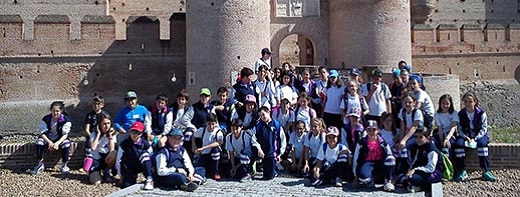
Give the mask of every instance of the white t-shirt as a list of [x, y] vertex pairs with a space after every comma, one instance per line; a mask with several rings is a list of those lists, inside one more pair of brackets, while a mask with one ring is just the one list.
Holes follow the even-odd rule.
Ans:
[[266, 60], [264, 60], [260, 58], [255, 62], [254, 72], [255, 70], [256, 72], [261, 65], [266, 65], [269, 71], [270, 69], [271, 71], [271, 60], [270, 58]]
[[314, 118], [316, 118], [317, 117], [316, 112], [315, 110], [309, 107], [308, 107], [305, 109], [301, 107], [295, 109], [295, 110], [299, 110], [294, 113], [296, 116], [296, 120], [300, 120], [304, 122], [305, 124], [306, 131], [309, 131], [310, 129], [310, 125], [311, 117]]
[[318, 154], [316, 158], [325, 162], [327, 162], [331, 164], [335, 163], [338, 157], [339, 152], [344, 151], [342, 150], [347, 150], [347, 148], [345, 145], [341, 144], [337, 144], [335, 148], [331, 149], [327, 142], [326, 149], [326, 153], [324, 152], [324, 148], [322, 147], [319, 148]]
[[[390, 89], [386, 84], [381, 82], [373, 94], [371, 98], [368, 102], [369, 110], [369, 115], [376, 116], [380, 116], [383, 112], [387, 111], [386, 100], [392, 98], [391, 94]], [[371, 83], [370, 83], [366, 85], [371, 85]]]
[[294, 120], [294, 113], [292, 110], [288, 110], [288, 113], [284, 114], [280, 108], [278, 108], [273, 111], [273, 112], [272, 118], [278, 121], [282, 127], [284, 127], [288, 124], [286, 123], [292, 123]]
[[[366, 100], [364, 98], [363, 101], [365, 103], [361, 103], [359, 95], [357, 95], [357, 94], [353, 96], [350, 94], [348, 94], [347, 99], [348, 99], [346, 103], [349, 105], [347, 106], [345, 106], [345, 98], [343, 97], [340, 105], [340, 109], [345, 110], [346, 110], [346, 115], [351, 114], [353, 109], [357, 109], [361, 110], [360, 112], [360, 116], [361, 118], [361, 113], [363, 113], [362, 108], [363, 110], [362, 106], [367, 106]], [[348, 116], [343, 118], [343, 123], [346, 124], [349, 122]]]
[[393, 146], [394, 144], [393, 140], [394, 134], [393, 136], [392, 131], [388, 131], [384, 129], [380, 129], [380, 135], [385, 141], [388, 145]]
[[[221, 143], [223, 142], [223, 137], [224, 139], [223, 132], [218, 130], [220, 130], [220, 129], [217, 125], [213, 131], [213, 132], [208, 131], [206, 127], [199, 128], [194, 134], [194, 137], [197, 138], [202, 138], [203, 131], [204, 133], [205, 131], [204, 137], [202, 140], [202, 145], [205, 146], [217, 141]], [[205, 149], [200, 153], [205, 154], [209, 154], [211, 150], [209, 149]]]
[[[274, 97], [274, 92], [275, 94], [273, 83], [269, 81], [265, 80], [262, 82], [258, 80], [257, 80], [254, 82], [256, 86], [260, 91], [259, 96], [259, 106], [265, 106], [269, 108], [270, 109], [275, 106], [276, 106], [276, 100]], [[265, 97], [261, 95], [265, 93]]]
[[280, 100], [287, 99], [292, 103], [296, 101], [297, 97], [298, 97], [296, 91], [293, 87], [285, 85], [281, 85], [277, 87], [277, 90], [275, 96], [276, 98], [277, 96]]
[[[254, 146], [258, 147], [260, 146], [257, 142], [254, 136], [249, 134], [245, 133], [247, 131], [241, 131], [240, 136], [237, 138], [234, 137], [233, 133], [229, 133], [226, 137], [226, 144], [225, 146], [227, 151], [234, 152], [235, 156], [236, 157], [240, 157], [240, 152], [246, 147], [249, 147]], [[246, 145], [247, 146], [244, 146], [244, 141]]]
[[310, 151], [310, 158], [316, 158], [317, 155], [320, 148], [322, 148], [322, 144], [326, 142], [326, 135], [323, 133], [320, 135], [315, 136], [310, 132], [307, 134], [312, 136], [311, 137], [307, 136], [304, 139], [304, 146], [308, 147]]
[[[110, 140], [115, 141], [116, 140], [114, 136], [108, 137], [106, 136], [108, 135], [103, 135], [103, 136], [99, 138], [97, 147], [92, 147], [91, 155], [93, 159], [97, 159], [96, 160], [101, 158], [100, 153], [102, 154], [106, 154], [109, 152], [109, 148]], [[90, 136], [90, 142], [91, 144], [94, 140], [97, 134], [97, 132], [93, 132]]]
[[424, 90], [420, 89], [415, 95], [417, 102], [421, 102], [422, 103], [421, 108], [421, 110], [425, 111], [429, 116], [434, 117], [435, 111], [434, 105], [432, 101], [430, 96]]
[[435, 116], [434, 121], [435, 119], [435, 125], [438, 127], [442, 127], [442, 131], [446, 134], [448, 134], [451, 128], [451, 126], [452, 122], [456, 122], [458, 125], [459, 121], [459, 118], [457, 110], [456, 112], [455, 110], [452, 114], [448, 113], [436, 113]]
[[290, 143], [293, 147], [295, 151], [294, 153], [296, 158], [299, 159], [303, 157], [304, 143], [304, 139], [307, 138], [307, 133], [304, 132], [301, 136], [298, 136], [298, 132], [293, 132], [290, 134], [289, 145]]
[[[404, 119], [402, 116], [403, 111], [405, 111], [406, 124], [405, 127], [406, 131], [405, 133], [413, 126], [413, 122], [416, 121], [420, 121], [419, 126], [425, 125], [424, 124], [424, 119], [421, 111], [418, 109], [415, 110], [414, 120], [412, 120], [412, 113], [407, 113], [405, 108], [402, 108], [398, 115], [398, 117], [402, 122]], [[413, 110], [412, 111], [413, 113]]]
[[330, 88], [326, 88], [324, 91], [325, 94], [327, 99], [324, 108], [324, 112], [334, 114], [341, 114], [341, 110], [340, 107], [342, 99], [342, 96], [344, 92], [345, 87], [341, 87], [331, 86]]

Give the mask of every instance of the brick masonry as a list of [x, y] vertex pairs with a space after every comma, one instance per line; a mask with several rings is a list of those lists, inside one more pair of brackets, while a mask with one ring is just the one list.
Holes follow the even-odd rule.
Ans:
[[[0, 144], [0, 168], [17, 169], [33, 168], [37, 162], [38, 162], [35, 157], [35, 143], [12, 143], [10, 144]], [[71, 143], [71, 147], [70, 158], [68, 166], [74, 169], [79, 169], [83, 164], [83, 160], [85, 156], [85, 141], [77, 141]], [[46, 168], [51, 168], [58, 167], [62, 164], [61, 158], [61, 154], [58, 152], [47, 152], [45, 157], [44, 163]]]

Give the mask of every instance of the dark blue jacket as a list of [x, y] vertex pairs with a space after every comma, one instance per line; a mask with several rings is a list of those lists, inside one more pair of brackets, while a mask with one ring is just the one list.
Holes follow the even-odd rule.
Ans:
[[150, 108], [152, 123], [151, 128], [152, 126], [152, 132], [156, 135], [162, 134], [164, 130], [164, 126], [166, 122], [167, 116], [172, 110], [170, 107], [166, 107], [162, 110], [158, 110], [156, 106], [154, 106]]
[[257, 105], [259, 102], [258, 100], [259, 96], [257, 92], [256, 91], [256, 85], [253, 83], [247, 85], [243, 85], [242, 82], [239, 82], [232, 86], [235, 91], [234, 95], [234, 99], [238, 101], [238, 102], [245, 103], [245, 96], [249, 94], [254, 95], [257, 101], [256, 100]]
[[[57, 126], [58, 139], [59, 137], [60, 139], [63, 135], [63, 125], [68, 122], [70, 122], [70, 118], [63, 114], [62, 113], [58, 119]], [[41, 119], [46, 123], [47, 127], [47, 131], [44, 134], [48, 135], [48, 132], [51, 130], [52, 114], [49, 114], [45, 116]]]
[[200, 101], [192, 105], [194, 110], [194, 115], [191, 121], [193, 125], [195, 125], [196, 128], [200, 128], [205, 126], [206, 120], [206, 118], [211, 112], [214, 107], [212, 104], [208, 104], [207, 106], [204, 106]]
[[130, 137], [126, 139], [120, 144], [120, 148], [123, 150], [123, 154], [121, 158], [121, 163], [131, 164], [134, 163], [141, 163], [140, 161], [140, 157], [144, 154], [149, 154], [148, 149], [149, 151], [150, 145], [147, 139], [146, 135], [142, 134], [140, 142], [139, 144], [135, 144]]
[[261, 145], [262, 150], [264, 153], [265, 157], [275, 157], [279, 155], [280, 155], [281, 138], [280, 137], [280, 123], [276, 120], [273, 119], [269, 124], [266, 124], [266, 123], [262, 121], [258, 121], [258, 122], [255, 127], [256, 129], [255, 137], [257, 138], [257, 142]]
[[[473, 122], [470, 123], [470, 120], [467, 114], [467, 112], [466, 108], [465, 108], [458, 112], [459, 120], [460, 120], [461, 132], [465, 134], [467, 136], [473, 139], [477, 136], [480, 131], [482, 127], [482, 117], [485, 111], [478, 107], [475, 107], [475, 111], [473, 119]], [[474, 129], [472, 131], [470, 125], [471, 124], [473, 124]]]

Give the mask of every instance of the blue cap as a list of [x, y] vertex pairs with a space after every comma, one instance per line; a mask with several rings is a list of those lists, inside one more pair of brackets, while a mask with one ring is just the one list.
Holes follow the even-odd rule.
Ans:
[[409, 79], [409, 80], [413, 80], [417, 81], [418, 84], [422, 84], [422, 78], [419, 76], [415, 74], [410, 74]]
[[330, 70], [329, 72], [329, 76], [327, 77], [336, 77], [336, 79], [339, 75], [338, 71], [336, 70]]
[[183, 137], [184, 136], [181, 130], [182, 129], [176, 128], [172, 128], [172, 130], [166, 135], [171, 136], [179, 136]]
[[357, 76], [361, 75], [361, 71], [357, 68], [353, 68], [351, 69], [349, 74], [356, 75]]
[[398, 69], [394, 69], [392, 72], [392, 74], [395, 78], [396, 77], [400, 76], [401, 72], [402, 71]]

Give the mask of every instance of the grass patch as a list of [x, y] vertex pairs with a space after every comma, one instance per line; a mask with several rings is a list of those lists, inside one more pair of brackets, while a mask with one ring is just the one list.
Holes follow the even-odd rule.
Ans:
[[489, 131], [490, 136], [491, 134], [492, 142], [497, 143], [520, 143], [520, 128], [490, 128]]

